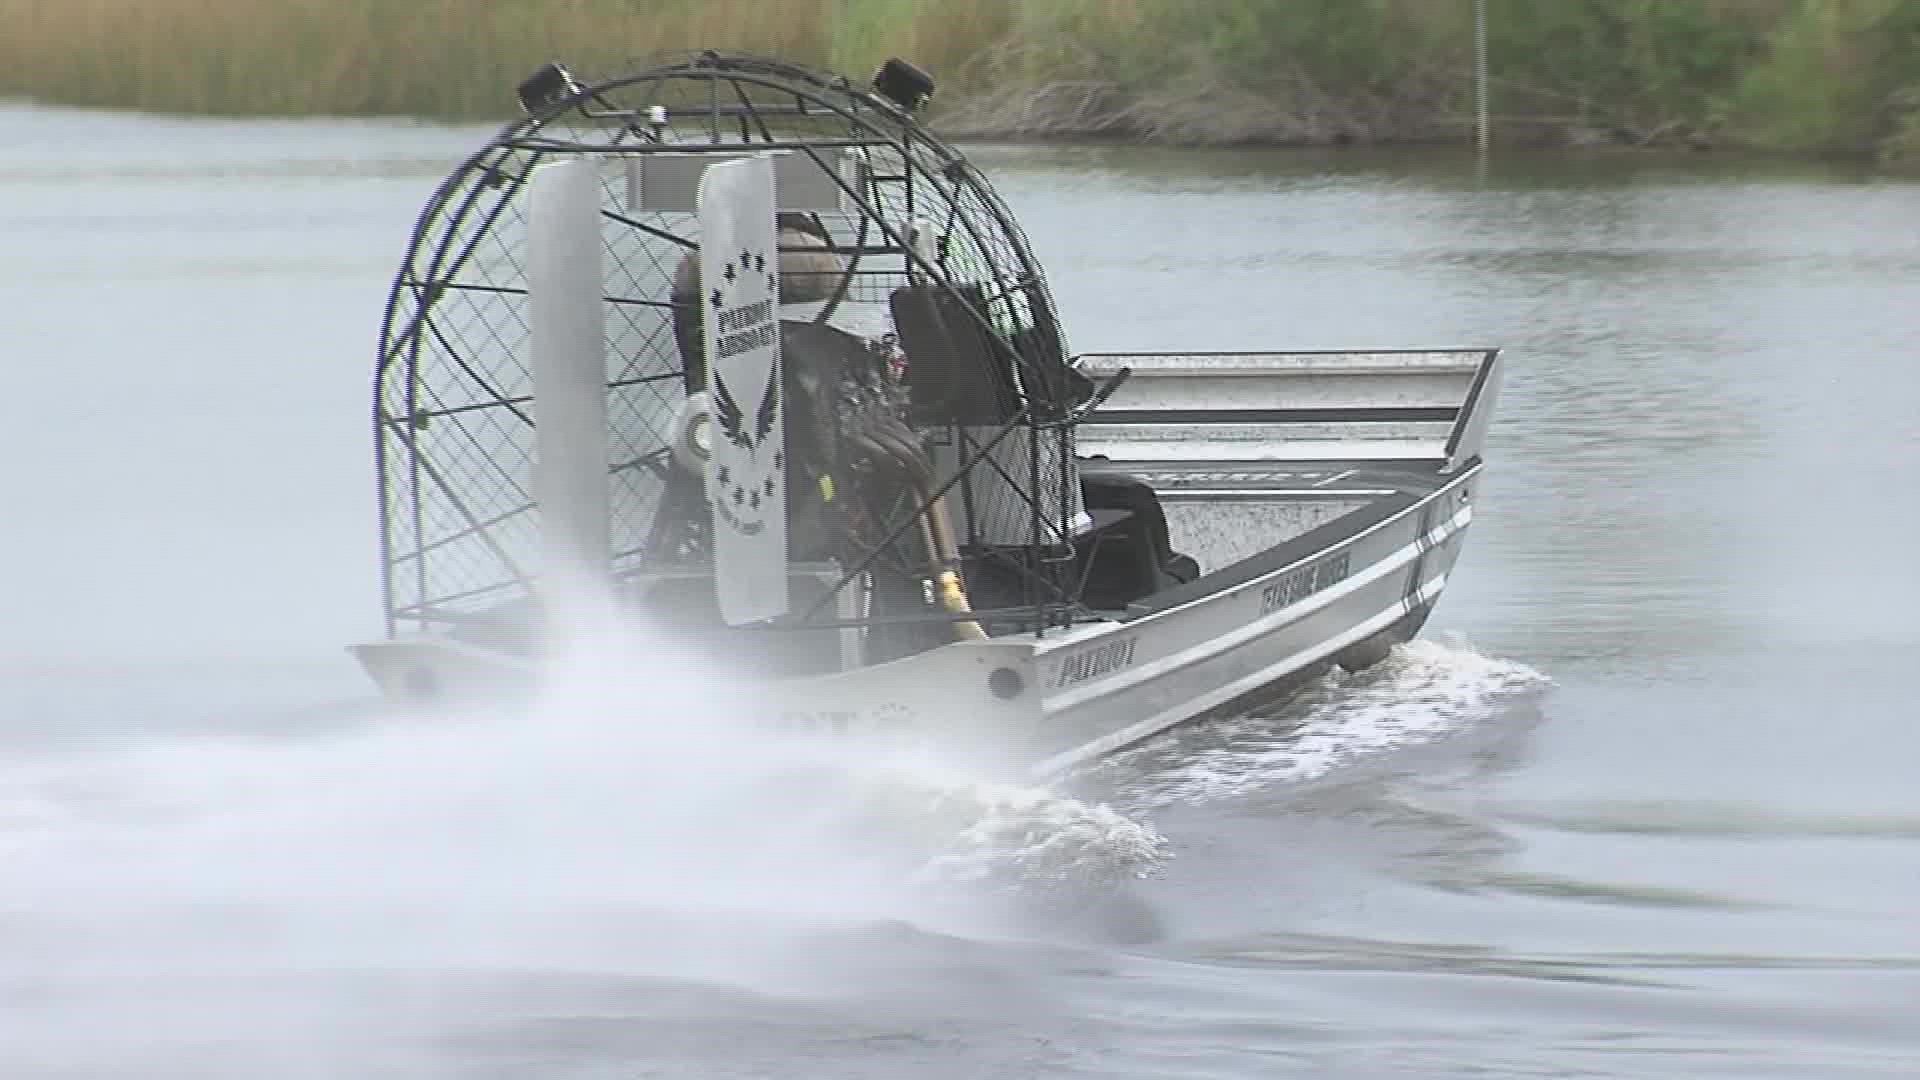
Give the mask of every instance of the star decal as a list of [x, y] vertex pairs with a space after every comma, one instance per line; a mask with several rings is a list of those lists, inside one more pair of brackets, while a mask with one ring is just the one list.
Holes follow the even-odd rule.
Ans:
[[764, 487], [764, 492], [766, 497], [770, 499], [774, 495], [775, 485], [773, 479], [769, 477], [765, 480]]
[[744, 501], [745, 495], [744, 489], [738, 486], [735, 486], [732, 493], [732, 500], [737, 506]]
[[772, 467], [776, 470], [783, 468], [784, 463], [783, 452], [776, 450], [773, 456], [772, 463]]
[[714, 308], [718, 309], [723, 306], [723, 295], [717, 288], [711, 295], [711, 303]]
[[723, 276], [730, 285], [735, 281], [737, 276], [734, 264], [730, 263], [726, 265]]
[[766, 260], [763, 254], [756, 254], [753, 261], [754, 265], [755, 272], [764, 272], [766, 267]]
[[739, 263], [742, 269], [746, 268], [750, 263], [753, 255], [748, 251], [743, 249], [740, 255]]
[[723, 487], [731, 483], [731, 472], [729, 467], [723, 463], [717, 467], [715, 479]]

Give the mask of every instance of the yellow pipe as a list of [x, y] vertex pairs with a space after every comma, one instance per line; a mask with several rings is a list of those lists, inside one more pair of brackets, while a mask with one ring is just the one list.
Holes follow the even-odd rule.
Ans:
[[[971, 615], [972, 609], [956, 566], [959, 562], [959, 553], [943, 498], [928, 498], [932, 469], [912, 436], [883, 429], [875, 429], [851, 438], [876, 460], [888, 461], [900, 469], [909, 483], [920, 492], [923, 504], [916, 521], [928, 559], [930, 582], [943, 608], [951, 615]], [[985, 640], [988, 636], [977, 620], [966, 619], [953, 622], [955, 638], [959, 640]]]
[[[936, 577], [936, 591], [945, 609], [952, 614], [971, 614], [970, 604], [962, 588], [957, 571], [944, 568]], [[987, 640], [987, 634], [977, 621], [969, 619], [954, 622], [956, 640]]]
[[[958, 572], [952, 566], [958, 562], [958, 554], [943, 497], [927, 502], [921, 518], [922, 533], [934, 564], [934, 578], [935, 592], [943, 607], [950, 615], [965, 615], [973, 613]], [[977, 620], [968, 619], [954, 622], [954, 632], [957, 640], [986, 640], [988, 636]]]

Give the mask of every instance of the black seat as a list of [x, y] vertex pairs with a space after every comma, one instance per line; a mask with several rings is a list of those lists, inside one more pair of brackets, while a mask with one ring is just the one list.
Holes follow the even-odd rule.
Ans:
[[1118, 610], [1157, 591], [1196, 579], [1201, 571], [1193, 558], [1172, 551], [1166, 520], [1157, 495], [1150, 486], [1131, 474], [1098, 471], [1081, 473], [1082, 498], [1095, 526], [1082, 538], [1079, 551], [1083, 577], [1082, 602], [1097, 610]]
[[985, 426], [1004, 424], [1017, 412], [1019, 404], [1015, 381], [1004, 349], [996, 344], [978, 314], [980, 286], [964, 286], [954, 292], [927, 286], [914, 286], [896, 290], [889, 301], [894, 324], [907, 359], [906, 381], [909, 389], [910, 422], [916, 426], [956, 424]]
[[920, 285], [898, 289], [890, 297], [890, 309], [908, 362], [906, 378], [910, 393], [911, 422], [918, 426], [945, 425], [992, 426], [1007, 423], [1021, 408], [1023, 392], [1036, 420], [1058, 420], [1091, 394], [1091, 383], [1064, 360], [1042, 304], [1030, 305], [1035, 322], [1004, 340], [997, 337], [987, 316], [987, 296], [983, 286], [969, 283], [950, 288]]

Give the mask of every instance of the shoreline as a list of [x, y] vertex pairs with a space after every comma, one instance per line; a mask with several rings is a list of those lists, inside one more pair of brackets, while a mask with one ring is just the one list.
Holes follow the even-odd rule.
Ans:
[[1489, 0], [1482, 33], [1468, 4], [1425, 0], [1222, 0], [1199, 6], [1168, 0], [647, 0], [573, 0], [552, 4], [521, 0], [276, 0], [0, 0], [0, 94], [81, 107], [128, 107], [188, 116], [394, 118], [500, 122], [514, 114], [513, 88], [532, 71], [557, 58], [589, 84], [708, 48], [786, 59], [862, 81], [888, 56], [907, 57], [937, 79], [930, 126], [951, 138], [1106, 138], [1169, 146], [1408, 146], [1470, 142], [1477, 70], [1484, 70], [1500, 146], [1662, 146], [1873, 158], [1898, 171], [1920, 170], [1920, 0]]
[[[1476, 124], [1436, 101], [1412, 106], [1394, 99], [1300, 103], [1219, 84], [1181, 91], [1129, 91], [1116, 84], [1048, 84], [959, 99], [935, 112], [928, 124], [940, 136], [956, 141], [1100, 142], [1185, 148], [1414, 149], [1428, 147], [1473, 150]], [[1920, 175], [1920, 88], [1892, 111], [1905, 123], [1891, 135], [1853, 141], [1793, 145], [1748, 138], [1721, 125], [1670, 120], [1649, 124], [1560, 115], [1491, 115], [1488, 131], [1491, 148], [1532, 152], [1735, 155], [1789, 160], [1862, 162], [1895, 173]]]
[[[1166, 133], [1144, 136], [1113, 124], [1085, 125], [952, 122], [937, 113], [926, 121], [928, 129], [955, 145], [1187, 151], [1294, 151], [1332, 154], [1378, 152], [1470, 158], [1476, 154], [1471, 130], [1461, 134], [1434, 132], [1388, 138], [1308, 138], [1267, 135], [1184, 138]], [[1855, 166], [1892, 178], [1920, 178], [1920, 147], [1915, 153], [1891, 157], [1873, 147], [1838, 149], [1786, 149], [1725, 141], [1633, 138], [1632, 133], [1597, 129], [1569, 123], [1504, 122], [1496, 118], [1491, 126], [1490, 157], [1570, 158], [1772, 162]], [[381, 124], [443, 130], [468, 128], [494, 132], [515, 118], [504, 111], [498, 117], [455, 117], [383, 112], [361, 113], [260, 111], [236, 112], [153, 109], [132, 105], [60, 102], [21, 96], [0, 96], [0, 108], [192, 123]]]

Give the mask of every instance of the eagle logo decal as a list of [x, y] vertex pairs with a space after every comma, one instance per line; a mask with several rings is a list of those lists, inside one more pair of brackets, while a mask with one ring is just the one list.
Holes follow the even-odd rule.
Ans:
[[[710, 334], [709, 373], [718, 438], [710, 465], [708, 490], [718, 518], [742, 536], [756, 536], [766, 528], [766, 509], [782, 490], [783, 449], [775, 435], [780, 426], [781, 385], [776, 304], [778, 277], [768, 271], [766, 253], [744, 250], [727, 262], [708, 298], [716, 332]], [[765, 353], [767, 360], [767, 378], [750, 422], [735, 389], [725, 376], [730, 368], [738, 380], [742, 364], [730, 363], [734, 358]]]

